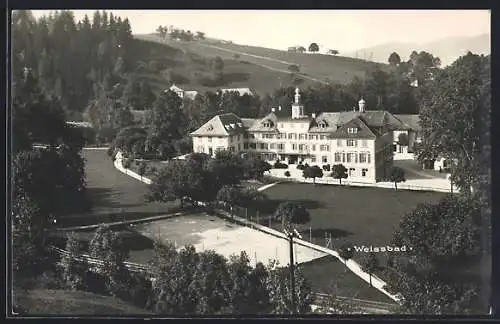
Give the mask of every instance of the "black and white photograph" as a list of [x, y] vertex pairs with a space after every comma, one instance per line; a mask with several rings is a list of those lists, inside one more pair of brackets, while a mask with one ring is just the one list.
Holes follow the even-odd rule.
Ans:
[[491, 206], [491, 11], [485, 10], [119, 10], [10, 10], [7, 123], [10, 127], [8, 163], [9, 208], [7, 218], [7, 318], [97, 317], [172, 318], [330, 318], [362, 316], [492, 315]]

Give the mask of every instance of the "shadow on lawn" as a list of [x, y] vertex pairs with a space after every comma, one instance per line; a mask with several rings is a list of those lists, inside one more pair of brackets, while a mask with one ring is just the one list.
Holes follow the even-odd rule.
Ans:
[[[153, 249], [154, 244], [153, 240], [149, 239], [133, 229], [125, 226], [114, 228], [122, 240], [123, 247], [130, 251], [139, 251]], [[91, 231], [87, 230], [75, 232], [76, 233], [80, 243], [80, 248], [83, 253], [88, 253], [89, 249], [89, 245], [96, 230]], [[60, 248], [64, 249], [66, 244], [67, 236], [69, 232], [61, 232], [50, 235], [48, 239], [50, 243]]]
[[[316, 239], [324, 239], [325, 237], [325, 233], [327, 233], [331, 234], [331, 238], [333, 239], [345, 237], [354, 234], [351, 232], [336, 228], [318, 228], [316, 229], [312, 229], [310, 233], [308, 229], [302, 229], [301, 232], [302, 236], [306, 239], [308, 239], [310, 234], [311, 234], [312, 237]], [[307, 227], [307, 224], [303, 226]]]
[[276, 210], [279, 205], [280, 204], [287, 201], [292, 201], [297, 202], [303, 205], [306, 209], [310, 210], [317, 209], [321, 208], [325, 206], [325, 204], [321, 202], [316, 200], [306, 199], [299, 200], [277, 199], [271, 199], [261, 204], [260, 205], [260, 209], [262, 213], [267, 214], [273, 214]]
[[87, 192], [88, 198], [92, 201], [92, 205], [95, 208], [121, 208], [136, 207], [141, 205], [144, 203], [125, 203], [115, 196], [120, 196], [120, 193], [109, 188], [98, 188], [94, 187], [92, 188], [87, 188]]
[[63, 217], [59, 219], [57, 225], [63, 228], [67, 227], [80, 226], [92, 225], [96, 224], [118, 222], [122, 221], [137, 220], [139, 219], [163, 215], [177, 212], [179, 208], [171, 208], [167, 211], [141, 212], [128, 212], [114, 211], [102, 213], [90, 214], [82, 215], [77, 217], [73, 217], [64, 219]]

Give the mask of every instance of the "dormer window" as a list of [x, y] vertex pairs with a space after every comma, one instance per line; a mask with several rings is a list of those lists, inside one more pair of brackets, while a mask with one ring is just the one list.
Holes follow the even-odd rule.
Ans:
[[271, 121], [268, 121], [264, 122], [264, 127], [268, 127], [269, 128], [273, 126], [273, 123]]
[[356, 134], [358, 130], [356, 127], [349, 127], [351, 128], [347, 128], [347, 132], [350, 134]]

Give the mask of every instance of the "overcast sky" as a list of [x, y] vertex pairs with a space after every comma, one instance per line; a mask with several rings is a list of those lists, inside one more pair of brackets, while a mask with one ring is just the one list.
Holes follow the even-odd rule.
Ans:
[[[232, 41], [236, 43], [282, 49], [295, 45], [302, 45], [306, 47], [312, 42], [317, 42], [321, 47], [335, 49], [345, 52], [387, 43], [404, 42], [423, 43], [456, 36], [474, 36], [490, 32], [490, 12], [486, 10], [302, 10], [141, 10], [110, 10], [123, 18], [128, 17], [134, 34], [152, 33], [160, 25], [173, 25], [179, 28], [193, 31], [203, 31], [208, 36]], [[87, 13], [92, 20], [93, 10], [73, 10], [78, 21]], [[33, 13], [38, 17], [49, 12], [37, 10]]]

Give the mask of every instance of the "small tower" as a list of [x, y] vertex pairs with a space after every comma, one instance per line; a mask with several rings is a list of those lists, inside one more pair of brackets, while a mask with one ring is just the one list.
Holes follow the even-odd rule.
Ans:
[[363, 113], [364, 111], [365, 113], [365, 101], [362, 97], [358, 103], [359, 107], [359, 112]]
[[300, 104], [300, 92], [299, 88], [296, 88], [295, 93], [295, 100], [293, 104], [292, 105], [292, 119], [295, 119], [300, 118], [304, 116], [304, 109], [303, 105]]

